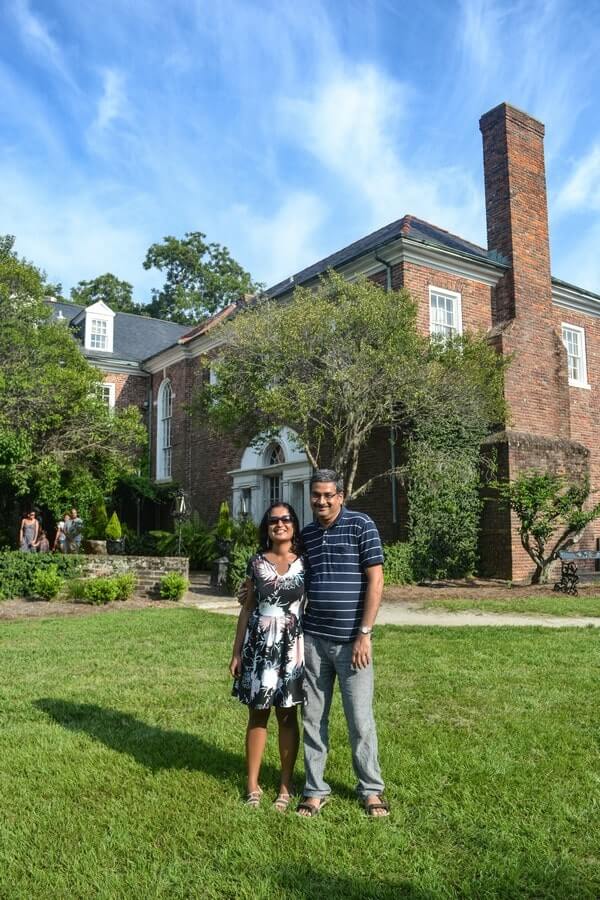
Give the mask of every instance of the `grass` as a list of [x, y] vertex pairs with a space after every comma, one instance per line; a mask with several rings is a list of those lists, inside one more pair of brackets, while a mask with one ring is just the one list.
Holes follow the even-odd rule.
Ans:
[[[228, 618], [186, 609], [125, 612], [115, 615], [25, 621], [0, 625], [0, 898], [17, 898], [248, 898], [385, 898], [597, 898], [600, 894], [599, 814], [600, 636], [595, 630], [381, 628], [376, 638], [377, 684], [376, 706], [382, 763], [393, 811], [390, 821], [367, 821], [353, 799], [350, 757], [338, 698], [333, 706], [329, 776], [336, 798], [316, 820], [279, 816], [267, 805], [254, 812], [242, 807], [244, 708], [231, 698], [226, 669], [235, 622]], [[277, 781], [275, 734], [271, 735], [262, 783], [273, 800]]]
[[457, 598], [437, 599], [428, 601], [424, 604], [424, 608], [438, 608], [452, 611], [475, 610], [498, 613], [506, 613], [541, 614], [555, 616], [578, 617], [600, 617], [600, 596], [569, 596], [561, 594], [555, 594], [547, 596], [516, 597], [509, 599], [496, 600], [476, 597], [470, 598]]

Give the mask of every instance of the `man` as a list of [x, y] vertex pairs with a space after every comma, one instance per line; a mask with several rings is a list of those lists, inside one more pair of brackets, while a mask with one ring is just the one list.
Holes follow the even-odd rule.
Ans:
[[83, 522], [78, 514], [77, 509], [73, 508], [70, 515], [70, 520], [65, 523], [65, 531], [67, 540], [67, 544], [66, 548], [68, 553], [79, 553], [82, 539], [83, 526]]
[[352, 751], [353, 766], [358, 780], [357, 793], [368, 816], [388, 816], [389, 807], [382, 797], [384, 787], [379, 766], [376, 729], [372, 708], [373, 690], [373, 674], [371, 634], [381, 600], [383, 585], [383, 552], [377, 528], [368, 516], [348, 509], [343, 505], [343, 482], [335, 471], [322, 468], [314, 473], [310, 481], [311, 503], [317, 520], [305, 527], [302, 534], [308, 564], [308, 607], [304, 617], [305, 663], [304, 749], [306, 780], [303, 799], [298, 808], [298, 815], [309, 817], [316, 815], [329, 798], [330, 788], [324, 779], [328, 748], [328, 720], [336, 676], [339, 681]]

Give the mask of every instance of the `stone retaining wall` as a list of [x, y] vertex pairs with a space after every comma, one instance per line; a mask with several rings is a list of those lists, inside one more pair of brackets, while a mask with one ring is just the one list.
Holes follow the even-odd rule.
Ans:
[[178, 572], [189, 579], [189, 559], [185, 557], [153, 557], [110, 555], [100, 556], [83, 556], [83, 575], [89, 577], [107, 576], [130, 572], [136, 575], [136, 582], [135, 595], [149, 597], [155, 599], [159, 597], [159, 583], [162, 576], [171, 572]]

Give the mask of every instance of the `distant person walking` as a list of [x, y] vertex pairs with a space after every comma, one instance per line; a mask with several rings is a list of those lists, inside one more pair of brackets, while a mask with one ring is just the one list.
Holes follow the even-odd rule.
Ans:
[[19, 549], [23, 552], [35, 552], [35, 544], [38, 538], [39, 532], [39, 524], [34, 511], [30, 511], [21, 520], [19, 535]]
[[65, 522], [66, 546], [66, 552], [71, 553], [79, 553], [81, 544], [83, 528], [83, 520], [79, 517], [77, 509], [73, 507], [70, 516], [65, 516], [65, 520], [69, 520]]
[[70, 517], [67, 513], [62, 521], [61, 519], [57, 524], [57, 528], [52, 549], [55, 553], [57, 551], [63, 553], [67, 553], [67, 525], [70, 521]]

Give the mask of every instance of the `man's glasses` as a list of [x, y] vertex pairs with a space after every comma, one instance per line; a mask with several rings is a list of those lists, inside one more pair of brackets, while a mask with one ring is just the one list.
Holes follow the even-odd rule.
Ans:
[[319, 494], [311, 493], [311, 501], [316, 502], [320, 500], [331, 501], [336, 496], [338, 492], [333, 493], [329, 493]]
[[287, 524], [293, 523], [292, 516], [288, 514], [289, 515], [275, 516], [270, 516], [268, 520], [269, 525], [275, 525], [280, 523]]

